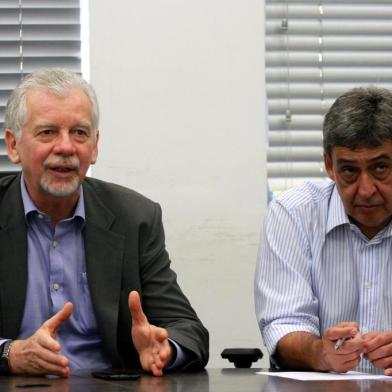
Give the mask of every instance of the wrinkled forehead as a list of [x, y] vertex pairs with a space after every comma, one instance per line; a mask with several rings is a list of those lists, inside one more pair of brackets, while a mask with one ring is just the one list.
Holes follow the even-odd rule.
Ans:
[[375, 161], [381, 159], [392, 159], [392, 140], [387, 140], [379, 146], [373, 147], [369, 147], [365, 146], [357, 147], [353, 149], [346, 147], [341, 146], [337, 146], [333, 147], [332, 152], [332, 158], [334, 162], [338, 164], [348, 162], [363, 162], [365, 163]]

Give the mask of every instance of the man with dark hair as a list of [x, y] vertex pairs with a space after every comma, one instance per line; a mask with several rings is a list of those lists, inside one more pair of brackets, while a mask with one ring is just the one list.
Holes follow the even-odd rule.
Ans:
[[0, 181], [0, 374], [53, 374], [66, 377], [71, 370], [113, 367], [139, 367], [160, 377], [165, 370], [200, 369], [206, 365], [208, 358], [208, 334], [176, 282], [176, 275], [170, 268], [170, 261], [165, 248], [160, 206], [133, 191], [117, 185], [85, 177], [89, 166], [95, 163], [98, 153], [98, 104], [93, 88], [78, 75], [67, 70], [54, 68], [35, 71], [22, 80], [8, 100], [5, 118], [5, 139], [10, 160], [22, 166], [22, 174], [4, 177]]
[[356, 368], [363, 371], [381, 371], [392, 376], [392, 292], [390, 282], [392, 271], [392, 93], [385, 89], [372, 87], [353, 89], [337, 99], [325, 117], [323, 130], [325, 167], [330, 180], [323, 182], [307, 182], [298, 188], [287, 191], [271, 202], [262, 231], [255, 280], [256, 313], [264, 341], [275, 364], [283, 368], [344, 372]]

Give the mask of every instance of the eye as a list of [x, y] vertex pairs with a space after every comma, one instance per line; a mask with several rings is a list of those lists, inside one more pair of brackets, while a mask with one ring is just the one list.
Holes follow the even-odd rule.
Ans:
[[82, 128], [74, 128], [72, 132], [76, 137], [81, 138], [87, 138], [89, 137], [89, 133], [86, 129]]
[[50, 140], [54, 137], [56, 132], [54, 129], [48, 128], [44, 128], [37, 131], [39, 132], [36, 133], [36, 137], [42, 140]]
[[355, 173], [356, 172], [356, 168], [351, 166], [343, 166], [340, 170], [340, 172], [344, 175], [351, 175]]
[[42, 129], [44, 130], [40, 130], [38, 134], [44, 136], [51, 135], [55, 132], [51, 129]]
[[350, 182], [354, 182], [357, 176], [359, 171], [357, 167], [348, 165], [344, 165], [346, 166], [342, 166], [339, 170], [339, 173], [343, 181]]
[[388, 166], [382, 163], [378, 164], [375, 168], [375, 171], [378, 173], [382, 173], [386, 171], [388, 167], [386, 167]]
[[391, 166], [383, 162], [378, 162], [373, 168], [373, 175], [378, 178], [381, 179], [383, 179], [389, 176], [391, 170]]

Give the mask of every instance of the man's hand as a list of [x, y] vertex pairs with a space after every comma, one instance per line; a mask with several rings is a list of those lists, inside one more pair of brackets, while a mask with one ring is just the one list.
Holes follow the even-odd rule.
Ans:
[[371, 332], [363, 335], [364, 342], [364, 356], [367, 360], [371, 361], [374, 367], [384, 369], [384, 374], [388, 376], [392, 376], [392, 330], [388, 330], [384, 332]]
[[[325, 370], [330, 370], [343, 373], [348, 371], [358, 366], [364, 346], [364, 341], [359, 332], [359, 327], [357, 323], [353, 322], [344, 322], [346, 323], [341, 323], [334, 327], [325, 330], [322, 340], [323, 346], [323, 355]], [[346, 339], [342, 346], [335, 350], [336, 341], [342, 338]]]
[[[360, 360], [360, 356], [363, 350], [364, 342], [358, 330], [358, 324], [353, 322], [345, 322], [326, 330], [321, 338], [310, 333], [298, 331], [287, 334], [278, 342], [277, 349], [277, 359], [282, 368], [290, 369], [345, 372], [357, 366]], [[340, 338], [345, 338], [347, 339], [339, 349], [335, 350], [336, 341]]]
[[132, 337], [133, 343], [137, 351], [138, 351], [141, 364], [144, 370], [152, 372], [156, 376], [163, 376], [163, 370], [171, 360], [172, 356], [172, 349], [168, 340], [168, 333], [164, 328], [160, 328], [150, 324], [142, 309], [139, 295], [137, 291], [132, 291], [129, 295], [128, 303], [132, 318]]
[[67, 302], [62, 309], [51, 318], [44, 322], [40, 328], [29, 338], [21, 340], [15, 340], [12, 344], [9, 356], [9, 360], [10, 370], [12, 374], [21, 374], [38, 375], [51, 374], [66, 377], [69, 375], [68, 359], [64, 356], [60, 354], [61, 346], [56, 340], [56, 333], [58, 329], [70, 316], [73, 310], [73, 305]]

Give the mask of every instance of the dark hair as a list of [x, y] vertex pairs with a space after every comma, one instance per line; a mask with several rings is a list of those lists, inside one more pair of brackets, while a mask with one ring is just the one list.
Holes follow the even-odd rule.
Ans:
[[392, 140], [392, 92], [386, 89], [377, 87], [370, 87], [366, 88], [356, 88], [349, 91], [338, 97], [326, 115], [324, 120], [323, 129], [323, 140], [324, 152], [331, 157], [333, 147], [337, 146], [346, 147], [353, 150], [361, 147], [374, 148], [380, 146], [387, 140]]

